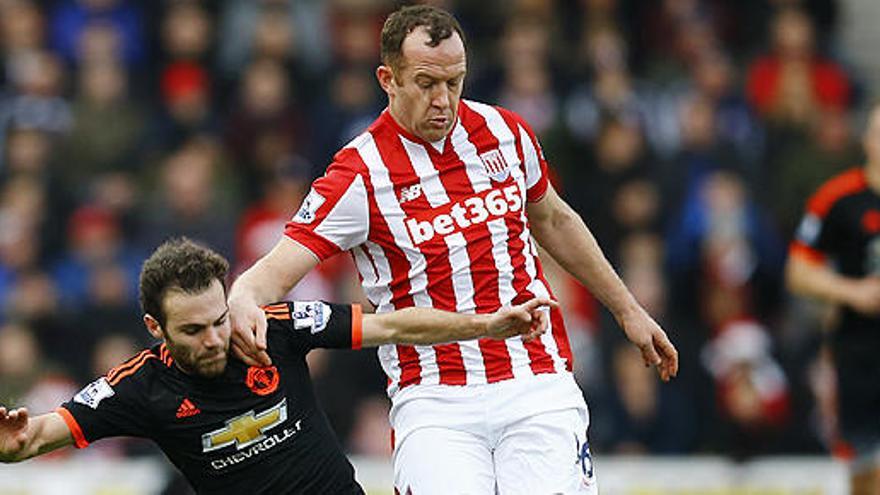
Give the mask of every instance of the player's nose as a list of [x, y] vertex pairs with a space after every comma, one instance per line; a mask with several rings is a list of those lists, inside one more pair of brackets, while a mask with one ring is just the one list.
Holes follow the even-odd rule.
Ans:
[[214, 326], [212, 326], [204, 332], [205, 335], [202, 343], [205, 348], [212, 349], [223, 347], [224, 344], [223, 337], [219, 328]]
[[444, 109], [450, 106], [450, 92], [445, 84], [437, 84], [433, 96], [432, 101], [432, 105], [438, 108]]

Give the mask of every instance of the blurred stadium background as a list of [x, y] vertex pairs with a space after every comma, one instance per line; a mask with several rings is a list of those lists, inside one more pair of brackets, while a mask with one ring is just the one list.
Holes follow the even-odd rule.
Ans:
[[[861, 0], [433, 0], [457, 14], [469, 38], [469, 74], [464, 96], [505, 106], [522, 114], [538, 132], [556, 175], [556, 187], [583, 216], [637, 298], [665, 325], [681, 352], [681, 373], [673, 383], [661, 386], [588, 293], [551, 267], [553, 286], [562, 303], [576, 355], [577, 376], [592, 409], [591, 440], [604, 493], [845, 493], [849, 451], [836, 434], [834, 378], [822, 343], [828, 308], [787, 295], [781, 280], [786, 248], [807, 196], [823, 179], [861, 161], [859, 138], [865, 110], [880, 87], [879, 1]], [[186, 234], [226, 254], [241, 271], [274, 243], [314, 177], [321, 174], [334, 151], [362, 130], [385, 105], [374, 77], [382, 19], [398, 4], [389, 0], [0, 0], [0, 402], [46, 412], [147, 343], [136, 299], [137, 276], [143, 256], [168, 236]], [[188, 494], [156, 449], [139, 441], [115, 440], [15, 466], [0, 466], [0, 492], [22, 494]], [[314, 352], [310, 365], [323, 405], [370, 493], [389, 493], [389, 436], [383, 375], [372, 352]], [[363, 299], [349, 259], [340, 256], [310, 274], [293, 295], [339, 301]]]

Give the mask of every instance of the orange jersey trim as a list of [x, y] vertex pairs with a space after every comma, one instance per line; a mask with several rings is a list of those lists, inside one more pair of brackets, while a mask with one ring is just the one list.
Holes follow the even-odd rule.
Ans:
[[85, 438], [83, 433], [78, 423], [70, 412], [62, 406], [57, 408], [55, 412], [61, 416], [71, 433], [74, 439], [74, 443], [76, 447], [81, 449], [86, 447], [90, 444]]
[[261, 307], [264, 312], [269, 313], [289, 312], [289, 306], [285, 303], [279, 303], [275, 304], [272, 304]]
[[852, 169], [834, 177], [823, 184], [813, 196], [809, 200], [807, 206], [807, 210], [811, 213], [816, 215], [820, 218], [824, 218], [828, 213], [836, 202], [846, 196], [860, 192], [866, 189], [867, 183], [863, 168]]
[[108, 378], [108, 382], [111, 386], [115, 386], [117, 384], [123, 379], [137, 372], [150, 359], [160, 359], [148, 350], [134, 365], [114, 375], [114, 378]]
[[267, 320], [291, 320], [290, 309], [287, 303], [278, 303], [276, 304], [266, 305], [261, 308], [264, 312]]
[[352, 343], [351, 347], [356, 350], [361, 349], [363, 340], [363, 314], [361, 304], [352, 304], [352, 332], [351, 339]]
[[133, 357], [121, 364], [111, 369], [107, 374], [108, 380], [113, 380], [119, 373], [128, 369], [139, 361], [144, 358], [145, 355], [150, 353], [150, 349], [145, 349]]
[[821, 252], [809, 246], [801, 241], [795, 240], [789, 245], [789, 256], [795, 258], [801, 259], [813, 264], [821, 264], [825, 262], [826, 256]]
[[288, 311], [287, 313], [282, 314], [278, 313], [266, 313], [266, 319], [269, 320], [288, 320], [292, 319]]

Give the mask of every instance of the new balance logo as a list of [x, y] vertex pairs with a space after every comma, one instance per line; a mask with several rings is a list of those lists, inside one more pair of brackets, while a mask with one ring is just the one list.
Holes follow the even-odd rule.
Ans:
[[185, 418], [193, 416], [198, 414], [201, 412], [199, 408], [194, 405], [188, 398], [184, 398], [178, 409], [176, 413], [176, 418]]
[[415, 184], [411, 186], [403, 187], [400, 191], [399, 197], [399, 201], [401, 204], [410, 201], [417, 199], [421, 194], [422, 190], [420, 184]]

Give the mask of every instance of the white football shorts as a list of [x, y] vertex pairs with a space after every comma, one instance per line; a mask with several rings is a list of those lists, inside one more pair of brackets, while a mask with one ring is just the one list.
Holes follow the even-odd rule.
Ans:
[[549, 374], [494, 383], [460, 387], [439, 385], [415, 386], [402, 390], [394, 397], [391, 418], [395, 433], [394, 470], [395, 490], [402, 495], [451, 495], [455, 494], [486, 495], [599, 494], [587, 436], [589, 413], [580, 391], [570, 374]]

